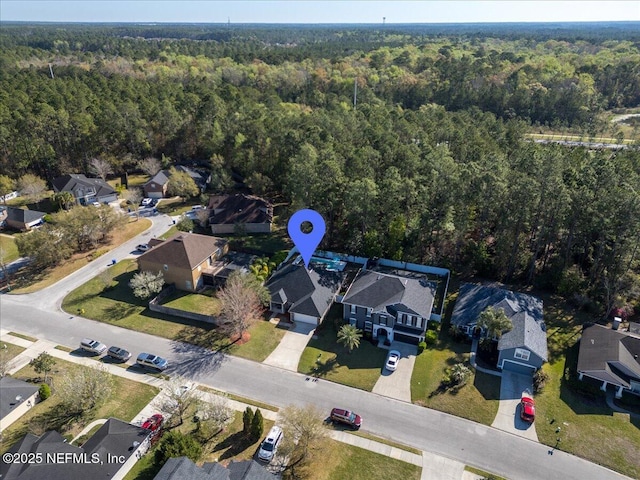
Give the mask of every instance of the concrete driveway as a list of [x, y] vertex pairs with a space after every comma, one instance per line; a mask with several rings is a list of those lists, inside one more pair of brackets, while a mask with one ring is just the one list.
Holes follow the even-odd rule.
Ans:
[[502, 373], [500, 395], [500, 400], [498, 412], [491, 426], [499, 429], [531, 440], [538, 441], [535, 424], [530, 424], [521, 420], [520, 415], [520, 400], [524, 392], [532, 396], [533, 388], [531, 376], [523, 375], [505, 370]]
[[316, 327], [313, 325], [300, 322], [297, 322], [293, 328], [286, 332], [276, 349], [265, 359], [263, 363], [269, 365], [296, 372], [300, 358]]
[[401, 353], [401, 357], [398, 363], [397, 369], [393, 372], [387, 370], [381, 365], [382, 372], [372, 391], [372, 392], [399, 400], [411, 402], [411, 377], [415, 362], [415, 358], [417, 351], [416, 346], [399, 342], [393, 342], [388, 350], [396, 350]]

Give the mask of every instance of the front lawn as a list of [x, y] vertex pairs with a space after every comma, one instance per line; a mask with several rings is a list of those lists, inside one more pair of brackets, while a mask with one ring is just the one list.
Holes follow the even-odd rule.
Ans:
[[[137, 263], [132, 259], [122, 261], [67, 295], [63, 301], [62, 308], [70, 314], [77, 314], [82, 311], [81, 316], [122, 327], [189, 343], [212, 349], [223, 349], [226, 353], [257, 361], [263, 361], [278, 344], [285, 332], [267, 321], [258, 321], [249, 330], [252, 339], [242, 345], [231, 343], [228, 337], [219, 329], [210, 324], [196, 322], [151, 311], [148, 307], [148, 302], [134, 297], [129, 282], [137, 270]], [[211, 298], [196, 294], [191, 296], [179, 294], [178, 303], [192, 304], [203, 297], [211, 301]]]
[[[57, 430], [70, 439], [76, 436], [85, 425], [96, 419], [114, 417], [126, 421], [131, 421], [160, 391], [155, 387], [116, 376], [112, 376], [114, 383], [112, 394], [107, 401], [88, 416], [81, 423], [67, 417], [58, 407], [60, 402], [54, 391], [53, 395], [48, 399], [37, 404], [3, 432], [3, 439], [1, 450], [6, 451], [36, 425], [43, 427], [43, 431], [36, 432], [39, 436], [46, 430]], [[84, 366], [56, 358], [56, 363], [51, 376], [54, 387], [66, 372], [86, 368]], [[32, 381], [41, 377], [28, 365], [15, 373], [12, 377], [27, 381]]]
[[387, 355], [387, 351], [379, 348], [364, 338], [360, 341], [360, 346], [349, 353], [342, 344], [337, 343], [337, 330], [336, 323], [341, 324], [342, 305], [334, 304], [321, 326], [317, 328], [315, 334], [316, 338], [312, 338], [303, 352], [298, 367], [299, 372], [368, 391], [372, 390], [379, 377]]
[[206, 315], [218, 316], [220, 313], [220, 302], [216, 296], [214, 290], [209, 289], [202, 293], [193, 293], [176, 290], [162, 301], [163, 306]]
[[118, 246], [146, 230], [151, 226], [151, 221], [147, 219], [130, 219], [129, 223], [122, 229], [114, 232], [109, 243], [101, 246], [93, 250], [76, 254], [56, 267], [40, 270], [36, 273], [31, 272], [27, 275], [16, 276], [16, 280], [20, 281], [12, 288], [12, 292], [17, 294], [30, 293], [37, 291], [54, 284], [58, 281], [83, 267], [88, 263], [105, 254], [112, 249]]
[[[428, 348], [421, 354], [417, 355], [411, 381], [411, 392], [412, 402], [417, 404], [465, 418], [487, 425], [491, 425], [498, 411], [500, 388], [500, 378], [477, 371], [462, 388], [454, 390], [447, 390], [443, 391], [439, 389], [446, 368], [450, 367], [457, 363], [464, 362], [468, 365], [469, 353], [469, 346], [465, 344], [459, 344], [445, 339], [439, 341], [435, 347]], [[468, 406], [474, 404], [474, 409]]]
[[6, 342], [2, 342], [0, 345], [0, 351], [1, 357], [3, 361], [7, 361], [9, 362], [25, 350], [25, 348]]
[[0, 234], [0, 251], [2, 252], [2, 256], [1, 260], [6, 264], [12, 262], [20, 257], [15, 241], [13, 237], [5, 234]]

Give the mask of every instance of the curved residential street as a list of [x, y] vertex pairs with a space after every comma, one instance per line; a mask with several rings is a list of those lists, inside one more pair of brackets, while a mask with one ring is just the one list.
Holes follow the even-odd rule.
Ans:
[[167, 230], [172, 223], [170, 217], [161, 215], [151, 218], [153, 226], [147, 231], [103, 256], [54, 285], [34, 294], [24, 295], [0, 295], [0, 328], [21, 333], [75, 348], [83, 337], [97, 338], [108, 345], [116, 344], [133, 352], [150, 351], [168, 358], [172, 366], [170, 371], [215, 388], [282, 407], [291, 404], [314, 404], [328, 412], [335, 405], [355, 408], [364, 418], [363, 429], [419, 449], [483, 469], [513, 480], [544, 480], [560, 478], [564, 480], [594, 480], [623, 479], [627, 477], [561, 451], [550, 454], [550, 448], [528, 439], [440, 412], [372, 393], [321, 380], [315, 382], [303, 375], [276, 366], [258, 363], [202, 349], [194, 346], [85, 319], [60, 311], [59, 305], [67, 293], [107, 268], [112, 258], [118, 261], [131, 255], [135, 245]]

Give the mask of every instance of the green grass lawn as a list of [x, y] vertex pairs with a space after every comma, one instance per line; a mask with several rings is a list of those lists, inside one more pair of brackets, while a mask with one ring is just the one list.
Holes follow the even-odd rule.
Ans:
[[[536, 429], [540, 442], [549, 445], [556, 445], [556, 439], [560, 437], [560, 443], [557, 448], [574, 454], [622, 473], [633, 478], [640, 478], [640, 457], [637, 452], [640, 445], [640, 416], [633, 421], [628, 415], [611, 412], [598, 385], [581, 382], [574, 376], [578, 352], [578, 345], [569, 349], [566, 359], [547, 364], [543, 368], [551, 378], [542, 393], [536, 396]], [[565, 368], [571, 373], [565, 375]], [[558, 426], [562, 431], [556, 433]]]
[[268, 256], [270, 256], [282, 250], [288, 250], [293, 246], [286, 232], [282, 231], [277, 231], [273, 233], [257, 234], [241, 236], [235, 236], [229, 237], [230, 245], [230, 249], [238, 248], [242, 248], [261, 252]]
[[19, 254], [18, 249], [16, 245], [15, 240], [12, 236], [4, 234], [0, 234], [0, 248], [2, 252], [3, 256], [2, 260], [6, 263], [9, 263], [19, 258]]
[[371, 344], [367, 339], [362, 339], [359, 347], [349, 353], [341, 344], [337, 343], [335, 320], [340, 319], [342, 310], [341, 305], [334, 304], [321, 326], [316, 331], [317, 338], [312, 338], [302, 354], [298, 367], [298, 371], [305, 374], [317, 376], [335, 382], [361, 389], [371, 391], [379, 377], [386, 358], [387, 351]]
[[6, 342], [2, 342], [0, 345], [0, 354], [3, 361], [10, 361], [21, 353], [25, 350], [25, 348]]
[[[428, 348], [421, 354], [417, 356], [411, 380], [411, 390], [412, 402], [468, 419], [490, 426], [498, 412], [500, 387], [500, 378], [480, 372], [475, 372], [466, 385], [457, 390], [439, 391], [439, 387], [446, 368], [461, 362], [468, 362], [469, 354], [469, 345], [455, 343], [446, 339], [439, 341], [435, 347]], [[472, 410], [468, 405], [475, 405]]]
[[[34, 419], [41, 419], [47, 430], [57, 430], [70, 438], [72, 438], [80, 432], [85, 425], [96, 419], [113, 417], [128, 421], [132, 420], [160, 391], [155, 387], [113, 375], [114, 386], [112, 394], [105, 403], [85, 418], [82, 423], [75, 421], [66, 424], [66, 418], [62, 418], [56, 408], [60, 402], [54, 391], [53, 395], [48, 399], [37, 404], [3, 432], [2, 451], [6, 451], [18, 440], [28, 433]], [[63, 360], [57, 358], [52, 375], [54, 386], [66, 372], [87, 367]], [[25, 366], [12, 377], [27, 381], [36, 379], [40, 377], [30, 366]]]
[[177, 290], [162, 301], [162, 305], [168, 307], [201, 314], [216, 316], [220, 314], [220, 303], [213, 290], [208, 290], [203, 293], [192, 293]]
[[[130, 329], [164, 337], [169, 339], [183, 341], [211, 349], [223, 349], [226, 353], [257, 361], [263, 361], [278, 344], [285, 332], [267, 321], [258, 321], [249, 330], [251, 339], [242, 345], [231, 343], [228, 337], [219, 329], [207, 324], [153, 312], [148, 309], [148, 302], [135, 298], [128, 284], [138, 268], [135, 260], [130, 259], [118, 263], [107, 270], [107, 274], [96, 277], [70, 293], [63, 299], [62, 308], [70, 314], [76, 314], [82, 309], [84, 317]], [[182, 301], [189, 303], [202, 296], [195, 296], [190, 299], [186, 296], [181, 296]]]
[[170, 229], [159, 237], [161, 239], [167, 239], [179, 233], [179, 231], [175, 226], [171, 226]]

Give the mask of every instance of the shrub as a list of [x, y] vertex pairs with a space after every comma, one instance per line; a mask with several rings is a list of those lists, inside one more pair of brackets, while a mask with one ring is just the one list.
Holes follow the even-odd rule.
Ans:
[[429, 320], [427, 324], [427, 326], [428, 330], [432, 330], [437, 332], [439, 330], [440, 322], [433, 320]]
[[533, 376], [533, 383], [534, 393], [541, 392], [549, 379], [549, 375], [544, 371], [542, 369], [538, 369]]
[[198, 461], [202, 454], [202, 447], [194, 438], [186, 435], [178, 431], [171, 431], [164, 435], [155, 452], [155, 462], [160, 468], [170, 458], [185, 456], [189, 458], [194, 462]]
[[428, 330], [425, 335], [425, 342], [428, 346], [432, 346], [436, 344], [438, 336], [437, 332], [433, 330]]
[[251, 423], [251, 428], [250, 435], [252, 439], [257, 440], [261, 438], [264, 430], [264, 422], [263, 417], [260, 410], [256, 408], [256, 410]]
[[426, 348], [427, 347], [427, 343], [423, 341], [418, 344], [418, 355], [422, 353]]
[[41, 384], [40, 388], [39, 389], [39, 397], [41, 401], [43, 401], [47, 399], [51, 396], [51, 389], [48, 384]]
[[243, 413], [243, 433], [248, 436], [251, 432], [251, 427], [253, 420], [254, 415], [253, 412], [250, 407], [247, 407]]

